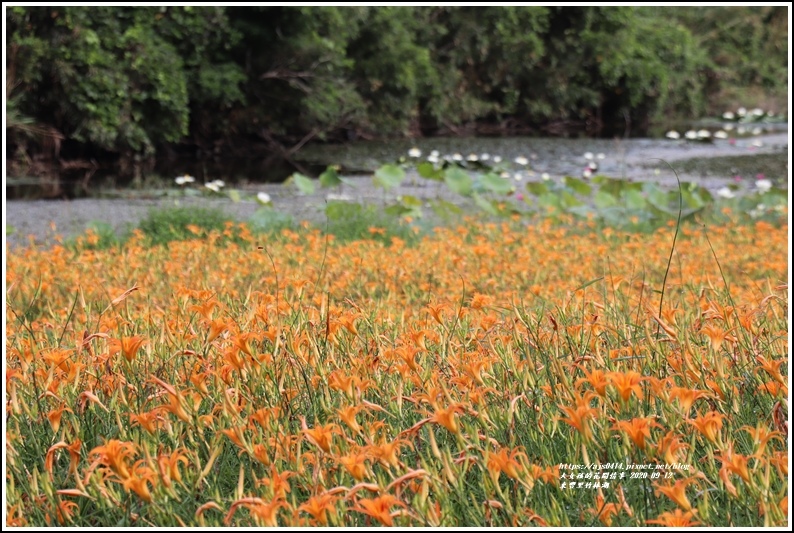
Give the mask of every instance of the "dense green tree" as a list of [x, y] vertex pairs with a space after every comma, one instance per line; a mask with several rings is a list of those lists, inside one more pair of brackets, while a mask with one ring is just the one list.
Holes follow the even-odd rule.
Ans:
[[288, 156], [313, 139], [344, 140], [354, 134], [375, 137], [454, 131], [532, 130], [546, 133], [643, 131], [654, 118], [699, 115], [740, 96], [757, 94], [784, 101], [787, 91], [788, 21], [785, 7], [444, 7], [110, 7], [8, 7], [7, 12], [7, 143], [17, 158], [45, 151], [44, 139], [67, 143], [78, 156], [100, 152], [135, 161], [152, 156], [159, 147], [182, 145], [209, 151], [242, 149], [264, 143], [266, 150]]

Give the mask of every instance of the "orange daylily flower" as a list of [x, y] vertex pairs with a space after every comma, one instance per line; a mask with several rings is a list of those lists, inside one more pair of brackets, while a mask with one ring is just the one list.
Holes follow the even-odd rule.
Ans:
[[144, 465], [144, 460], [140, 460], [133, 466], [133, 471], [130, 476], [121, 481], [125, 489], [134, 491], [140, 498], [149, 503], [152, 503], [152, 495], [149, 489], [149, 483], [153, 486], [156, 478], [155, 472], [149, 467]]
[[330, 453], [331, 443], [332, 445], [333, 434], [339, 432], [338, 426], [334, 424], [327, 424], [323, 426], [309, 429], [305, 426], [305, 421], [303, 421], [303, 432], [310, 441], [326, 453]]
[[665, 512], [660, 515], [654, 520], [646, 520], [646, 524], [656, 524], [668, 527], [692, 527], [700, 525], [700, 523], [692, 520], [695, 514], [691, 511], [682, 512], [681, 509], [677, 509], [673, 512]]
[[264, 478], [259, 481], [259, 484], [270, 486], [274, 499], [286, 499], [286, 494], [291, 492], [291, 488], [288, 479], [294, 475], [294, 472], [286, 471], [279, 473], [275, 465], [271, 465], [271, 474], [270, 478]]
[[412, 447], [410, 441], [398, 438], [391, 442], [387, 442], [384, 440], [379, 444], [373, 444], [367, 447], [367, 449], [371, 455], [385, 465], [389, 465], [398, 469], [400, 463], [399, 459], [400, 449], [402, 445], [406, 444]]
[[357, 414], [364, 406], [347, 406], [342, 408], [337, 409], [337, 413], [342, 420], [354, 433], [359, 434], [362, 430], [355, 418]]
[[782, 358], [777, 360], [769, 361], [764, 357], [760, 355], [755, 357], [761, 367], [754, 370], [756, 374], [761, 370], [765, 371], [779, 383], [784, 386], [788, 386], [787, 378], [780, 373], [780, 367], [787, 362], [787, 358]]
[[[56, 507], [56, 518], [59, 524], [63, 526], [66, 522], [70, 522], [74, 511], [78, 506], [75, 502], [69, 501], [60, 501]], [[49, 527], [51, 524], [51, 518], [49, 514], [45, 515], [45, 521]]]
[[772, 439], [777, 439], [783, 442], [783, 435], [781, 432], [774, 430], [770, 430], [759, 422], [755, 428], [748, 426], [743, 426], [741, 429], [747, 432], [751, 436], [756, 447], [756, 450], [754, 456], [759, 457], [763, 457], [768, 442]]
[[625, 432], [636, 446], [641, 450], [646, 448], [645, 438], [650, 436], [650, 427], [662, 427], [652, 419], [654, 417], [646, 417], [644, 418], [635, 418], [628, 421], [619, 421], [613, 426], [613, 430]]
[[687, 449], [688, 445], [682, 443], [679, 436], [672, 431], [670, 431], [660, 439], [657, 445], [657, 450], [658, 454], [664, 457], [666, 464], [675, 464], [681, 462], [678, 451], [683, 449]]
[[430, 421], [442, 425], [449, 431], [454, 434], [458, 434], [459, 430], [455, 416], [457, 411], [463, 410], [461, 404], [455, 404], [443, 409], [437, 409], [434, 415], [430, 417]]
[[80, 459], [80, 449], [83, 442], [79, 439], [75, 439], [72, 444], [68, 444], [64, 441], [60, 441], [49, 448], [45, 457], [45, 470], [52, 475], [53, 469], [54, 457], [55, 451], [66, 448], [70, 457], [70, 464], [69, 469], [70, 473], [76, 472], [77, 466]]
[[589, 390], [582, 398], [577, 400], [577, 404], [575, 408], [564, 406], [557, 406], [568, 415], [568, 418], [560, 418], [560, 420], [567, 423], [579, 431], [586, 441], [591, 440], [593, 436], [589, 423], [589, 419], [594, 418], [598, 412], [595, 408], [589, 407], [589, 401], [597, 396]]
[[719, 433], [722, 426], [722, 421], [726, 416], [722, 414], [714, 411], [710, 411], [705, 414], [694, 419], [687, 421], [693, 426], [712, 443], [716, 444]]
[[591, 515], [596, 516], [602, 524], [607, 527], [611, 526], [613, 516], [618, 514], [620, 512], [620, 508], [617, 504], [613, 502], [606, 504], [605, 503], [603, 495], [599, 492], [596, 497], [596, 504], [594, 508], [587, 510]]
[[616, 388], [621, 398], [624, 402], [628, 402], [633, 391], [639, 398], [642, 394], [642, 388], [640, 384], [643, 380], [642, 375], [635, 371], [628, 371], [624, 373], [620, 372], [609, 372], [606, 376], [612, 386]]
[[588, 382], [600, 396], [605, 397], [606, 395], [606, 387], [609, 383], [603, 370], [599, 369], [594, 369], [590, 372], [586, 369], [582, 369], [586, 377], [578, 379], [576, 383], [577, 388], [581, 383]]
[[693, 404], [697, 399], [710, 396], [709, 392], [679, 387], [673, 387], [670, 391], [669, 395], [670, 399], [677, 399], [682, 412], [687, 417]]
[[137, 445], [132, 442], [124, 442], [113, 439], [100, 446], [96, 447], [89, 452], [89, 458], [94, 458], [93, 463], [109, 467], [119, 478], [126, 479], [131, 476], [130, 467], [127, 462], [130, 457], [136, 453], [137, 449]]
[[253, 357], [255, 349], [254, 350], [253, 340], [258, 340], [259, 336], [253, 333], [247, 332], [245, 333], [241, 333], [231, 338], [232, 345], [236, 348], [249, 356]]
[[63, 411], [68, 411], [73, 413], [73, 411], [64, 405], [61, 405], [60, 407], [52, 410], [48, 412], [46, 416], [50, 423], [53, 431], [53, 433], [57, 433], [60, 426], [60, 423]]
[[210, 343], [220, 336], [223, 332], [227, 330], [229, 326], [228, 320], [219, 319], [211, 320], [209, 324], [209, 330], [207, 336], [206, 342]]
[[738, 495], [735, 487], [730, 480], [730, 473], [738, 475], [748, 484], [750, 481], [750, 475], [748, 467], [748, 458], [743, 455], [733, 453], [733, 443], [730, 443], [727, 450], [720, 455], [715, 457], [723, 463], [719, 474], [730, 494], [735, 497]]
[[128, 362], [132, 362], [141, 346], [146, 342], [148, 342], [145, 337], [136, 335], [131, 337], [121, 337], [121, 339], [112, 339], [110, 349], [109, 351], [111, 355], [120, 352]]
[[477, 310], [482, 309], [485, 307], [492, 305], [493, 298], [487, 295], [479, 293], [475, 293], [472, 298], [470, 305], [471, 308]]
[[487, 468], [494, 482], [497, 483], [500, 475], [503, 471], [508, 477], [519, 480], [519, 472], [523, 470], [523, 466], [517, 459], [521, 457], [526, 458], [526, 454], [518, 448], [515, 448], [511, 451], [505, 448], [501, 448], [497, 453], [488, 453]]
[[129, 417], [132, 425], [138, 425], [151, 434], [155, 433], [160, 425], [166, 420], [159, 413], [159, 408], [148, 412], [142, 413], [138, 415], [130, 413]]
[[435, 321], [442, 325], [443, 323], [442, 312], [449, 306], [444, 303], [438, 303], [436, 304], [427, 304], [426, 308]]
[[[231, 522], [236, 510], [241, 506], [246, 507], [253, 516], [258, 525], [268, 527], [278, 527], [277, 514], [278, 510], [284, 507], [288, 507], [288, 504], [282, 500], [277, 498], [268, 502], [260, 498], [252, 497], [247, 497], [233, 502], [228, 513], [224, 518], [224, 524], [228, 526]], [[215, 502], [210, 502], [201, 507], [204, 508]]]
[[354, 391], [359, 390], [362, 383], [361, 378], [355, 375], [349, 376], [344, 373], [340, 370], [335, 370], [328, 376], [328, 386], [333, 390], [338, 390], [344, 392], [350, 399], [354, 399]]
[[677, 480], [672, 486], [664, 486], [657, 484], [655, 493], [658, 495], [660, 493], [665, 495], [686, 511], [690, 511], [692, 508], [691, 504], [686, 495], [686, 487], [690, 484], [698, 482], [695, 478], [688, 478]]
[[724, 330], [720, 327], [712, 323], [707, 323], [701, 327], [700, 332], [709, 338], [711, 348], [716, 352], [718, 352], [723, 342], [727, 340], [734, 343], [737, 339], [729, 333], [734, 329]]
[[171, 480], [181, 483], [182, 479], [179, 467], [180, 462], [186, 465], [190, 464], [189, 459], [185, 456], [184, 451], [177, 450], [169, 455], [164, 454], [157, 457], [157, 463], [161, 479], [162, 479], [166, 487], [170, 487]]
[[461, 365], [462, 370], [476, 382], [479, 386], [484, 386], [484, 381], [482, 371], [489, 366], [489, 362], [480, 360], [465, 364]]
[[372, 499], [362, 499], [358, 500], [352, 510], [363, 513], [376, 519], [382, 524], [388, 527], [393, 526], [393, 518], [396, 513], [391, 513], [391, 507], [395, 505], [399, 505], [405, 508], [405, 504], [391, 494], [385, 494]]
[[364, 452], [352, 453], [340, 457], [339, 460], [346, 469], [356, 481], [362, 481], [365, 477], [367, 468], [366, 461], [368, 457], [368, 453]]
[[334, 509], [335, 503], [338, 498], [336, 496], [326, 493], [311, 496], [306, 502], [299, 506], [299, 511], [303, 511], [309, 514], [321, 525], [326, 525], [328, 519], [327, 515], [328, 511]]
[[190, 307], [190, 310], [198, 312], [204, 319], [208, 321], [212, 321], [212, 312], [215, 307], [219, 305], [217, 300], [208, 300], [200, 304], [195, 304]]

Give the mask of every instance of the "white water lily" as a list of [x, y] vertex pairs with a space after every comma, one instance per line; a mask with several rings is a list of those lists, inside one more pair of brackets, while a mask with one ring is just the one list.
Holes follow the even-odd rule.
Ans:
[[493, 157], [493, 161], [495, 164], [499, 164], [502, 160], [502, 157], [497, 155]]
[[739, 117], [743, 117], [745, 116], [747, 112], [746, 108], [742, 107], [741, 107], [737, 110], [737, 114]]
[[479, 159], [477, 155], [472, 153], [467, 156], [467, 161], [472, 162], [477, 162]]
[[509, 172], [505, 171], [502, 171], [499, 176], [504, 179], [509, 179], [511, 176]]
[[220, 188], [216, 182], [212, 181], [213, 182], [206, 183], [205, 182], [204, 187], [212, 191], [217, 193], [220, 192]]
[[680, 133], [674, 130], [669, 130], [665, 135], [666, 138], [675, 140], [680, 139]]
[[772, 184], [771, 180], [766, 179], [763, 179], [756, 181], [755, 186], [756, 184], [756, 187], [760, 193], [764, 193], [768, 191], [772, 188]]
[[480, 155], [479, 158], [481, 161], [486, 161], [490, 159], [490, 154], [486, 153], [484, 153]]
[[523, 178], [521, 174], [519, 173], [515, 173], [513, 176], [514, 180], [517, 181], [521, 181]]
[[455, 161], [461, 161], [463, 160], [463, 156], [459, 153], [456, 153], [452, 155], [452, 159]]
[[711, 136], [711, 132], [705, 129], [702, 129], [697, 132], [697, 137], [703, 139], [710, 138]]
[[763, 131], [761, 127], [756, 127], [751, 130], [751, 134], [755, 136], [760, 135]]
[[728, 187], [723, 187], [716, 192], [717, 196], [728, 199], [730, 199], [735, 197], [735, 193]]
[[744, 126], [739, 126], [737, 129], [737, 134], [742, 135], [746, 132], [746, 130]]
[[519, 156], [514, 159], [514, 161], [516, 164], [524, 166], [528, 164], [529, 160], [525, 157], [523, 156]]
[[416, 147], [414, 147], [410, 149], [409, 148], [408, 155], [413, 158], [417, 158], [421, 157], [422, 153], [420, 149]]
[[430, 154], [430, 156], [438, 158], [440, 156], [440, 152], [437, 150], [432, 150]]
[[751, 146], [755, 148], [759, 148], [763, 146], [763, 142], [760, 140], [754, 140], [751, 144]]
[[257, 201], [261, 203], [266, 205], [271, 203], [271, 199], [270, 195], [265, 192], [259, 192], [257, 195]]
[[214, 183], [218, 188], [222, 188], [225, 187], [225, 183], [223, 180], [217, 179], [210, 183]]
[[734, 129], [734, 125], [732, 124], [725, 124], [724, 129], [726, 131], [731, 131]]
[[733, 120], [736, 118], [735, 117], [734, 113], [730, 111], [726, 111], [722, 116], [724, 120]]
[[728, 137], [727, 131], [719, 130], [718, 131], [714, 133], [714, 138], [719, 139], [727, 139]]
[[438, 155], [433, 155], [432, 153], [428, 156], [427, 160], [432, 163], [435, 164], [439, 162], [439, 158]]
[[758, 108], [755, 108], [749, 113], [755, 116], [763, 116], [765, 113], [762, 109]]
[[588, 163], [587, 168], [588, 168], [592, 171], [594, 171], [598, 170], [598, 164], [594, 161], [592, 161]]
[[544, 172], [541, 176], [542, 180], [547, 181], [549, 181], [551, 177], [549, 174]]
[[175, 179], [176, 184], [181, 186], [187, 183], [191, 183], [195, 182], [195, 178], [192, 176], [185, 174], [185, 175], [177, 177]]
[[587, 152], [584, 154], [584, 158], [587, 160], [591, 160], [595, 157], [594, 156], [592, 152]]
[[599, 153], [596, 155], [596, 159], [600, 160], [604, 160], [606, 156], [605, 155], [604, 153]]
[[592, 177], [593, 172], [592, 171], [590, 168], [585, 168], [582, 173], [582, 177], [588, 179], [591, 177]]
[[690, 130], [685, 133], [685, 138], [688, 139], [696, 139], [697, 137], [697, 132], [693, 130]]

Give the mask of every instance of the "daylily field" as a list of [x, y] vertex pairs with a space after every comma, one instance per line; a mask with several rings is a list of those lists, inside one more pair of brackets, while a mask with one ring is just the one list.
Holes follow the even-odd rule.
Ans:
[[92, 251], [90, 235], [75, 245], [7, 251], [6, 403], [7, 525], [26, 526], [353, 526], [376, 525], [421, 526], [783, 526], [788, 512], [788, 224], [782, 221], [718, 225], [682, 224], [672, 253], [675, 223], [645, 234], [544, 220], [469, 221], [458, 227], [440, 228], [414, 245], [399, 239], [342, 242], [309, 227], [264, 236], [230, 223], [225, 232], [197, 233], [194, 239], [151, 247], [139, 234], [122, 246]]

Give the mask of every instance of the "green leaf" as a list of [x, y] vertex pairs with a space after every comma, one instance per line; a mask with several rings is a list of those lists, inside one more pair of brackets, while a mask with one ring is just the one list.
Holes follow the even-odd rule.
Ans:
[[581, 179], [579, 179], [569, 176], [563, 177], [563, 183], [568, 187], [578, 194], [585, 196], [589, 196], [591, 192], [592, 188], [590, 185]]
[[230, 189], [232, 190], [228, 190], [228, 197], [234, 202], [240, 202], [241, 200], [241, 196], [240, 191], [235, 189]]
[[315, 189], [315, 185], [314, 181], [310, 178], [302, 174], [298, 173], [294, 173], [290, 178], [295, 184], [301, 194], [310, 194], [314, 193]]
[[410, 208], [421, 207], [423, 204], [422, 200], [414, 196], [410, 195], [405, 195], [401, 197], [400, 202], [403, 206], [410, 207]]
[[391, 164], [387, 164], [376, 170], [373, 180], [376, 186], [382, 187], [385, 189], [390, 189], [399, 186], [405, 176], [404, 170], [399, 166]]
[[603, 276], [599, 277], [591, 280], [587, 282], [575, 289], [574, 288], [574, 292], [584, 289], [593, 284], [603, 279]]
[[319, 182], [322, 187], [334, 187], [340, 185], [342, 181], [339, 176], [335, 167], [329, 166], [319, 177]]
[[438, 200], [431, 202], [430, 206], [436, 215], [445, 220], [461, 215], [463, 211], [460, 207], [450, 202], [443, 200]]
[[572, 207], [582, 205], [582, 201], [580, 200], [570, 192], [566, 190], [564, 190], [559, 193], [559, 202], [562, 208], [567, 210]]
[[291, 215], [277, 211], [270, 207], [262, 207], [257, 210], [250, 218], [248, 222], [250, 227], [255, 231], [267, 231], [276, 230], [293, 226], [294, 221]]
[[527, 182], [526, 187], [527, 191], [536, 196], [540, 196], [548, 192], [549, 189], [546, 183], [540, 182]]
[[630, 209], [641, 210], [647, 207], [647, 201], [640, 191], [633, 190], [625, 190], [622, 194], [622, 199], [623, 203], [626, 207]]
[[443, 179], [444, 173], [442, 169], [438, 169], [431, 163], [426, 161], [421, 163], [417, 166], [417, 171], [421, 177], [428, 179], [435, 180], [439, 181]]
[[455, 166], [448, 169], [445, 174], [444, 180], [448, 187], [455, 193], [465, 196], [471, 195], [473, 187], [473, 180], [465, 171]]
[[509, 179], [505, 179], [493, 173], [484, 174], [480, 179], [480, 181], [486, 190], [493, 193], [506, 195], [514, 191], [515, 188]]
[[328, 219], [332, 221], [350, 219], [360, 215], [365, 210], [361, 204], [338, 201], [329, 201], [326, 205], [325, 212]]
[[618, 206], [618, 200], [612, 195], [600, 189], [595, 195], [593, 200], [595, 205], [599, 209], [604, 209], [609, 207]]
[[490, 201], [475, 193], [472, 197], [475, 203], [484, 211], [489, 214], [497, 217], [500, 213], [499, 209]]

